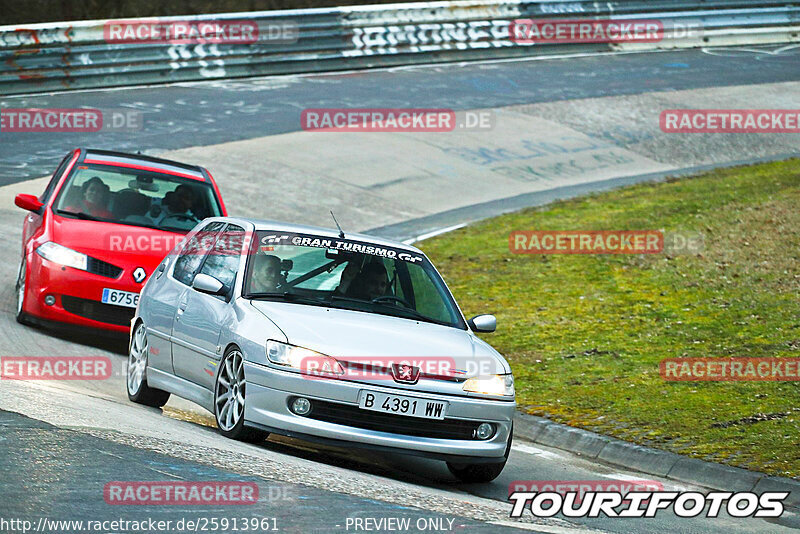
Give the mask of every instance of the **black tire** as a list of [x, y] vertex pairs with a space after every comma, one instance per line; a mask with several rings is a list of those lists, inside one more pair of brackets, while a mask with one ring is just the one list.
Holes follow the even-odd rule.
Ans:
[[220, 363], [214, 385], [214, 413], [216, 422], [220, 432], [224, 436], [235, 440], [253, 443], [262, 442], [269, 436], [268, 432], [245, 425], [244, 412], [247, 391], [244, 370], [243, 356], [239, 348], [234, 346], [228, 349]]
[[505, 467], [506, 461], [500, 463], [482, 464], [454, 464], [447, 461], [447, 466], [451, 473], [462, 482], [469, 483], [486, 483], [491, 481], [498, 477]]
[[486, 483], [490, 482], [499, 476], [503, 470], [507, 462], [510, 452], [513, 436], [513, 423], [512, 425], [503, 461], [498, 463], [472, 464], [460, 464], [447, 462], [447, 467], [452, 474], [462, 482], [467, 483]]
[[21, 261], [19, 269], [18, 276], [15, 286], [16, 306], [15, 320], [19, 323], [25, 325], [30, 325], [32, 324], [28, 316], [24, 311], [24, 306], [25, 286], [27, 275], [27, 267], [25, 257]]
[[147, 383], [147, 359], [149, 347], [144, 323], [141, 322], [137, 324], [131, 339], [126, 377], [126, 387], [129, 400], [136, 403], [152, 407], [161, 408], [168, 402], [171, 393], [158, 389], [149, 387]]

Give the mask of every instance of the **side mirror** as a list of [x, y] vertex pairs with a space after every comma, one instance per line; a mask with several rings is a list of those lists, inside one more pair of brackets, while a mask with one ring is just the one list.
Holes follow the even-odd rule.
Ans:
[[221, 293], [224, 287], [221, 281], [209, 275], [200, 273], [195, 276], [192, 286], [197, 291], [213, 295], [217, 295]]
[[468, 324], [473, 331], [478, 332], [490, 333], [496, 331], [496, 317], [493, 315], [486, 314], [482, 315], [479, 315], [469, 319]]
[[36, 196], [28, 194], [20, 194], [15, 197], [15, 205], [21, 208], [35, 213], [40, 214], [44, 203], [39, 202], [38, 198]]

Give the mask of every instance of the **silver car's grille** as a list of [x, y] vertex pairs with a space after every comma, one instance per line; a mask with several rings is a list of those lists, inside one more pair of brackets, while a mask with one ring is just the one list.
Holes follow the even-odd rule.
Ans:
[[317, 400], [313, 400], [311, 412], [305, 416], [313, 419], [347, 426], [410, 436], [460, 440], [476, 440], [475, 431], [482, 421], [473, 421], [457, 419], [446, 419], [441, 420], [425, 419], [367, 411], [354, 406]]
[[[336, 358], [345, 367], [348, 372], [362, 373], [366, 376], [371, 376], [392, 377], [391, 368], [380, 365], [374, 365], [351, 361], [344, 359]], [[419, 379], [425, 379], [455, 382], [463, 381], [465, 379], [455, 376], [420, 372]]]

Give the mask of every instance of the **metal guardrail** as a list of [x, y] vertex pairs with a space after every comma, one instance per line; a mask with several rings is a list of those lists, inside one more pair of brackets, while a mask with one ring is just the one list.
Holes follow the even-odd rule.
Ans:
[[[0, 95], [265, 75], [298, 73], [496, 58], [508, 58], [608, 50], [688, 47], [791, 42], [800, 41], [800, 3], [777, 0], [623, 0], [607, 2], [534, 0], [530, 1], [468, 1], [378, 5], [143, 19], [125, 22], [144, 23], [249, 21], [259, 26], [258, 39], [251, 43], [207, 43], [179, 44], [164, 42], [111, 44], [103, 32], [111, 21], [87, 21], [29, 25], [22, 27], [0, 26]], [[693, 22], [702, 25], [702, 34], [686, 38], [666, 38], [654, 43], [520, 43], [509, 34], [510, 24], [517, 19], [658, 20], [668, 24]], [[275, 39], [270, 33], [280, 26], [293, 28], [293, 39]]]

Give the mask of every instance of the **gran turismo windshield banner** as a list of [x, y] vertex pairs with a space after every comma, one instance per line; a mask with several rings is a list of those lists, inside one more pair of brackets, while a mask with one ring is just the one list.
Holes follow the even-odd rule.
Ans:
[[328, 237], [310, 234], [294, 233], [279, 233], [267, 231], [257, 232], [257, 238], [258, 248], [253, 252], [271, 252], [271, 247], [288, 245], [330, 249], [343, 252], [358, 253], [399, 260], [415, 264], [422, 264], [425, 260], [424, 256], [402, 249], [354, 240]]

